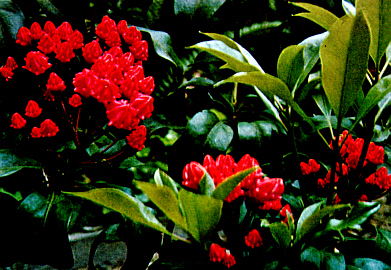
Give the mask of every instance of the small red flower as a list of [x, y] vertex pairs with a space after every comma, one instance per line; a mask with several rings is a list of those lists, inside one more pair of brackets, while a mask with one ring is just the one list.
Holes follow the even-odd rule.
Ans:
[[18, 66], [16, 62], [13, 57], [9, 56], [7, 59], [5, 67], [10, 68], [12, 71], [16, 69]]
[[118, 32], [116, 31], [111, 31], [108, 36], [108, 37], [105, 42], [109, 47], [120, 46], [121, 46], [121, 40]]
[[114, 125], [116, 128], [123, 129], [131, 130], [139, 124], [140, 120], [136, 117], [137, 110], [130, 105], [127, 101], [123, 100], [118, 101], [114, 100], [108, 104], [106, 113], [109, 120], [108, 126]]
[[42, 136], [43, 137], [51, 137], [56, 135], [59, 130], [59, 129], [53, 121], [49, 119], [46, 119], [41, 123], [40, 128]]
[[89, 63], [94, 63], [97, 58], [102, 55], [103, 52], [99, 44], [98, 40], [95, 40], [89, 43], [88, 43], [82, 48], [83, 54], [82, 54], [85, 59], [86, 62]]
[[77, 30], [75, 30], [71, 36], [70, 35], [69, 42], [73, 48], [74, 49], [78, 49], [82, 48], [84, 44], [83, 43], [83, 37], [82, 33], [81, 33]]
[[57, 30], [54, 24], [50, 21], [46, 21], [46, 23], [45, 23], [43, 31], [47, 33], [48, 35], [52, 36], [56, 34], [57, 34]]
[[132, 44], [129, 48], [133, 55], [134, 55], [135, 59], [142, 61], [146, 61], [148, 56], [148, 43], [144, 40], [140, 40], [142, 41], [137, 41]]
[[92, 95], [95, 98], [100, 102], [106, 104], [120, 97], [121, 95], [119, 92], [119, 87], [111, 82], [110, 80], [104, 79], [99, 79], [94, 87]]
[[57, 59], [64, 63], [65, 62], [70, 62], [71, 59], [75, 57], [75, 54], [74, 54], [72, 45], [68, 42], [64, 42], [60, 44], [59, 44], [55, 50], [56, 56]]
[[359, 200], [359, 202], [368, 202], [369, 201], [366, 195], [364, 194], [362, 195], [361, 196]]
[[285, 205], [281, 210], [280, 213], [281, 217], [285, 218], [284, 219], [283, 221], [289, 228], [288, 216], [287, 212], [289, 212], [289, 213], [292, 217], [293, 220], [292, 212], [291, 214], [291, 209], [289, 204]]
[[110, 54], [115, 58], [122, 57], [123, 53], [123, 51], [121, 47], [119, 46], [115, 46], [111, 47], [108, 51], [105, 52]]
[[80, 107], [78, 106], [82, 105], [81, 98], [78, 94], [74, 94], [69, 100], [69, 104], [74, 107]]
[[262, 239], [258, 230], [254, 229], [253, 230], [252, 229], [246, 237], [245, 235], [245, 243], [247, 246], [252, 248], [259, 247], [262, 245], [263, 245]]
[[56, 47], [61, 44], [61, 40], [59, 35], [57, 34], [53, 35], [51, 37], [54, 43], [55, 43], [55, 47]]
[[32, 100], [30, 100], [27, 105], [25, 109], [26, 112], [25, 115], [31, 118], [35, 118], [39, 116], [41, 114], [42, 110], [36, 102]]
[[123, 30], [126, 30], [122, 33], [120, 34], [122, 35], [124, 39], [127, 44], [132, 45], [136, 42], [139, 41], [141, 41], [142, 37], [142, 35], [140, 31], [134, 26], [132, 26]]
[[117, 29], [117, 28], [114, 20], [110, 19], [107, 15], [103, 17], [101, 23], [96, 26], [95, 32], [99, 38], [101, 38], [105, 40], [109, 37], [110, 33], [110, 32], [118, 30]]
[[209, 258], [210, 256], [210, 261], [216, 262], [220, 262], [224, 264], [225, 266], [229, 268], [236, 264], [236, 262], [234, 256], [228, 251], [224, 248], [220, 246], [217, 244], [213, 243], [210, 247]]
[[26, 120], [18, 113], [14, 113], [11, 118], [11, 127], [15, 129], [20, 129], [26, 126]]
[[67, 22], [65, 21], [57, 28], [57, 32], [60, 37], [61, 40], [65, 40], [67, 41], [73, 33], [73, 31], [71, 25]]
[[42, 136], [41, 129], [37, 127], [33, 127], [31, 134], [32, 138], [40, 138]]
[[48, 63], [48, 57], [45, 57], [45, 55], [38, 51], [30, 51], [24, 59], [26, 61], [26, 65], [21, 68], [23, 68], [28, 70], [33, 73], [37, 75], [44, 73], [46, 70], [52, 66], [52, 64]]
[[139, 93], [138, 94], [135, 99], [132, 103], [131, 106], [138, 110], [137, 115], [137, 117], [144, 121], [145, 118], [149, 118], [152, 114], [153, 109], [154, 111], [153, 102], [153, 97]]
[[201, 165], [197, 162], [192, 161], [192, 162], [186, 165], [183, 170], [182, 176], [183, 180], [182, 185], [192, 189], [198, 189], [199, 183], [205, 173], [204, 172]]
[[136, 76], [137, 80], [141, 80], [144, 79], [144, 70], [142, 66], [140, 65], [135, 65], [131, 67], [130, 67], [128, 71], [125, 72], [125, 77], [132, 76]]
[[138, 81], [136, 77], [134, 76], [130, 76], [132, 77], [127, 77], [122, 83], [120, 86], [120, 90], [124, 96], [128, 99], [129, 99], [129, 102], [132, 103], [138, 95], [139, 91], [138, 90]]
[[93, 70], [97, 76], [101, 78], [107, 78], [107, 74], [108, 70], [114, 63], [114, 58], [111, 54], [106, 52], [104, 55], [97, 58], [91, 68], [92, 72]]
[[384, 148], [380, 146], [376, 146], [373, 142], [370, 142], [368, 150], [366, 157], [367, 160], [375, 165], [379, 165], [384, 163]]
[[127, 52], [120, 57], [119, 61], [119, 65], [122, 71], [125, 72], [129, 71], [130, 69], [134, 64], [135, 59], [133, 55], [129, 52]]
[[310, 175], [311, 173], [315, 173], [319, 171], [320, 167], [320, 163], [319, 165], [314, 159], [309, 159], [309, 160], [308, 164], [304, 162], [302, 162], [300, 163], [301, 171], [303, 175]]
[[5, 66], [1, 66], [0, 69], [0, 75], [6, 79], [6, 81], [11, 80], [14, 74], [15, 73], [13, 73], [11, 68]]
[[123, 35], [124, 35], [125, 31], [126, 32], [128, 28], [127, 22], [125, 20], [121, 20], [117, 25], [117, 29], [120, 34]]
[[366, 183], [369, 184], [376, 185], [381, 189], [383, 189], [388, 190], [391, 186], [391, 175], [388, 175], [388, 171], [386, 167], [380, 167], [376, 172], [372, 174], [367, 178], [365, 180]]
[[48, 82], [46, 86], [48, 91], [59, 91], [57, 90], [63, 91], [67, 88], [66, 87], [63, 80], [59, 77], [56, 73], [52, 72], [49, 77]]
[[278, 210], [282, 209], [281, 201], [282, 195], [284, 191], [284, 184], [282, 178], [271, 178], [265, 177], [265, 178], [257, 180], [256, 184], [254, 189], [249, 190], [248, 195], [250, 198], [259, 203], [264, 203], [258, 208], [265, 210], [271, 210], [269, 209]]
[[140, 80], [138, 86], [139, 84], [139, 90], [143, 93], [147, 95], [150, 95], [153, 91], [155, 87], [154, 78], [151, 76], [147, 76], [149, 77], [146, 77], [142, 80]]
[[332, 204], [334, 204], [335, 205], [340, 203], [341, 201], [341, 200], [338, 195], [339, 194], [335, 194], [335, 196], [332, 202]]
[[31, 38], [35, 40], [39, 40], [44, 33], [42, 30], [41, 26], [36, 22], [34, 22], [31, 26], [30, 30]]
[[75, 87], [74, 91], [78, 93], [87, 98], [91, 96], [92, 92], [92, 90], [94, 87], [98, 78], [94, 73], [94, 72], [88, 69], [84, 69], [83, 71], [76, 74], [73, 80], [73, 84]]
[[56, 44], [53, 40], [49, 35], [45, 33], [46, 34], [42, 35], [37, 47], [40, 50], [45, 54], [48, 54], [52, 52], [56, 49]]
[[117, 64], [112, 64], [107, 71], [106, 76], [111, 82], [117, 85], [121, 84], [124, 80], [124, 78], [122, 74], [121, 70]]
[[26, 46], [31, 44], [31, 34], [29, 29], [25, 27], [20, 27], [17, 34], [17, 38], [16, 43], [22, 45], [22, 46]]
[[143, 125], [139, 126], [130, 134], [131, 135], [126, 136], [127, 142], [127, 144], [131, 146], [133, 148], [139, 151], [143, 149], [144, 147], [144, 143], [146, 139], [147, 130], [145, 126]]

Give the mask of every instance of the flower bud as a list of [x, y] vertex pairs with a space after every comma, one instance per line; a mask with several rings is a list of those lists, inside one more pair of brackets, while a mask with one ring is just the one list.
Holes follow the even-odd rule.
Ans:
[[48, 54], [52, 52], [56, 49], [56, 44], [53, 40], [49, 35], [45, 33], [46, 34], [42, 35], [37, 47], [40, 50], [45, 54]]
[[45, 57], [45, 55], [38, 51], [30, 51], [24, 59], [26, 61], [26, 65], [22, 67], [37, 75], [44, 73], [46, 70], [52, 66], [48, 61], [48, 57]]
[[137, 76], [130, 76], [125, 79], [120, 86], [120, 90], [122, 93], [129, 101], [131, 103], [134, 101], [138, 94], [139, 93], [138, 88], [138, 81], [136, 77]]
[[42, 137], [51, 137], [56, 135], [59, 130], [59, 129], [53, 121], [49, 119], [47, 119], [43, 121], [40, 126], [41, 134]]
[[74, 54], [72, 45], [68, 42], [64, 42], [60, 44], [59, 44], [55, 50], [56, 56], [57, 59], [64, 63], [65, 62], [70, 62], [71, 59], [75, 57], [75, 54]]
[[127, 44], [132, 45], [136, 42], [139, 41], [141, 41], [142, 37], [142, 36], [141, 32], [134, 26], [132, 26], [130, 27], [123, 30], [125, 30], [124, 33], [121, 33], [124, 39]]
[[41, 26], [36, 22], [34, 22], [31, 26], [30, 30], [31, 38], [35, 40], [39, 40], [44, 33], [42, 30]]
[[31, 118], [35, 118], [39, 116], [41, 114], [42, 110], [36, 102], [32, 100], [30, 100], [27, 105], [25, 111], [26, 111], [25, 115]]
[[82, 105], [81, 98], [78, 94], [74, 94], [69, 100], [69, 104], [74, 107], [80, 107], [78, 106]]
[[117, 28], [114, 20], [110, 19], [107, 15], [103, 17], [101, 23], [96, 26], [95, 32], [99, 38], [105, 40], [109, 37], [110, 33], [110, 32], [118, 30], [117, 29]]
[[254, 229], [253, 230], [249, 232], [247, 236], [245, 236], [245, 243], [247, 246], [252, 248], [259, 247], [262, 245], [263, 245], [262, 239], [258, 230]]
[[30, 30], [26, 27], [22, 26], [24, 27], [19, 28], [18, 33], [16, 36], [16, 43], [17, 43], [23, 46], [26, 46], [31, 44], [31, 35]]
[[139, 90], [143, 93], [147, 95], [150, 95], [153, 91], [155, 87], [154, 78], [151, 76], [149, 76], [139, 81]]
[[32, 138], [40, 138], [42, 136], [41, 129], [37, 127], [33, 127], [31, 134]]
[[52, 72], [49, 77], [48, 82], [46, 86], [48, 91], [59, 91], [57, 90], [63, 91], [67, 88], [66, 87], [63, 80], [59, 77], [56, 73]]
[[48, 35], [52, 36], [56, 34], [57, 34], [57, 30], [54, 24], [50, 21], [46, 21], [46, 23], [45, 23], [43, 31], [47, 33]]
[[121, 20], [117, 25], [117, 29], [120, 34], [123, 35], [124, 35], [125, 31], [126, 32], [128, 28], [127, 22], [125, 20]]
[[146, 139], [147, 130], [145, 126], [143, 125], [139, 126], [130, 134], [131, 135], [126, 136], [127, 142], [127, 144], [131, 146], [133, 148], [139, 151], [143, 149], [144, 147], [144, 143]]
[[9, 56], [7, 59], [5, 67], [12, 69], [10, 70], [15, 70], [18, 66], [16, 62], [13, 57]]
[[11, 118], [11, 127], [15, 129], [20, 129], [26, 126], [26, 120], [18, 113], [14, 113]]
[[61, 40], [65, 40], [66, 41], [70, 38], [73, 33], [73, 31], [71, 26], [68, 22], [64, 21], [57, 29], [57, 32], [60, 37]]
[[83, 71], [76, 74], [73, 80], [73, 84], [75, 87], [74, 92], [78, 93], [87, 98], [91, 96], [97, 80], [98, 80], [98, 78], [93, 71], [92, 71], [88, 69], [84, 69]]
[[107, 109], [106, 113], [109, 120], [108, 126], [114, 125], [117, 128], [131, 130], [137, 126], [140, 121], [136, 116], [137, 110], [131, 106], [127, 101], [123, 100], [115, 101], [110, 102], [106, 108]]
[[202, 178], [205, 174], [202, 168], [201, 164], [198, 163], [194, 161], [188, 164], [187, 164], [183, 170], [182, 176], [183, 180], [182, 185], [192, 189], [198, 189], [199, 183]]
[[144, 40], [140, 40], [142, 41], [137, 41], [132, 44], [129, 48], [133, 55], [134, 55], [135, 59], [142, 61], [146, 61], [148, 56], [148, 43]]
[[108, 36], [108, 37], [105, 42], [109, 47], [120, 46], [121, 46], [121, 40], [118, 32], [116, 31], [111, 31]]
[[138, 94], [135, 99], [132, 103], [131, 106], [138, 110], [137, 115], [137, 117], [144, 121], [145, 118], [149, 118], [152, 114], [153, 109], [154, 111], [153, 102], [153, 97], [139, 93]]
[[83, 37], [82, 33], [81, 33], [77, 30], [75, 30], [72, 34], [69, 39], [69, 43], [70, 43], [73, 49], [78, 49], [82, 48], [84, 44], [83, 43]]
[[95, 40], [89, 43], [88, 43], [82, 48], [83, 54], [82, 54], [85, 59], [86, 62], [89, 63], [94, 63], [97, 58], [102, 55], [103, 52], [97, 40]]
[[99, 79], [93, 89], [93, 91], [92, 96], [98, 100], [100, 102], [106, 104], [112, 101], [121, 96], [119, 92], [119, 87], [111, 82], [110, 80], [104, 79]]

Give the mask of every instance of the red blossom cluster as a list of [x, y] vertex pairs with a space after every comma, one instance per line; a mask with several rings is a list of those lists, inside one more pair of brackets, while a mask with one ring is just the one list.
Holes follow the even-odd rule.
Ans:
[[[204, 175], [204, 170], [208, 172], [214, 182], [215, 186], [217, 186], [230, 176], [244, 170], [252, 167], [259, 166], [258, 161], [246, 153], [237, 164], [230, 155], [221, 155], [215, 160], [209, 155], [205, 156], [203, 165], [196, 162], [192, 162], [186, 165], [183, 171], [183, 180], [182, 185], [194, 189], [198, 189], [199, 183]], [[284, 184], [282, 178], [274, 178], [264, 177], [261, 169], [258, 169], [249, 175], [240, 183], [234, 189], [225, 199], [228, 203], [241, 196], [252, 200], [261, 205], [258, 208], [265, 210], [280, 210], [282, 206], [281, 203], [281, 197], [284, 191]]]
[[210, 246], [209, 257], [210, 257], [210, 261], [222, 263], [223, 264], [229, 268], [236, 264], [236, 262], [234, 256], [226, 249], [215, 243], [214, 243]]
[[263, 242], [259, 232], [257, 229], [254, 229], [250, 231], [246, 237], [245, 235], [245, 244], [249, 247], [254, 248], [259, 247], [264, 244], [263, 243]]
[[[78, 30], [73, 30], [71, 25], [67, 22], [63, 22], [57, 29], [52, 22], [47, 21], [43, 28], [35, 21], [30, 28], [22, 27], [18, 31], [16, 43], [25, 46], [31, 45], [33, 40], [37, 41], [37, 51], [29, 51], [25, 58], [26, 64], [22, 67], [37, 75], [43, 74], [47, 69], [51, 68], [50, 55], [54, 54], [56, 59], [62, 62], [70, 62], [75, 56], [75, 50], [81, 49], [85, 61], [93, 66], [84, 69], [73, 77], [74, 92], [78, 93], [71, 96], [68, 101], [71, 107], [78, 107], [82, 105], [82, 98], [92, 97], [102, 104], [106, 112], [109, 121], [108, 125], [131, 131], [130, 135], [126, 137], [128, 144], [135, 149], [141, 150], [144, 146], [147, 131], [145, 126], [139, 125], [140, 121], [151, 116], [153, 109], [153, 99], [150, 95], [155, 87], [153, 76], [145, 77], [142, 62], [148, 59], [148, 44], [142, 37], [141, 32], [134, 26], [129, 27], [124, 19], [117, 24], [107, 16], [104, 16], [101, 22], [96, 26], [95, 33], [99, 38], [84, 45], [83, 36]], [[56, 99], [51, 91], [64, 91], [67, 87], [62, 79], [55, 72], [51, 72], [44, 91], [45, 100], [52, 101]], [[9, 57], [6, 64], [0, 68], [0, 74], [8, 80], [12, 78], [13, 72], [18, 66], [13, 58]], [[16, 114], [12, 119], [12, 127], [21, 128], [25, 125], [25, 121], [20, 115]], [[35, 138], [40, 137], [36, 127], [31, 135]], [[108, 47], [105, 52], [106, 46], [102, 49], [99, 39], [103, 40]], [[127, 44], [128, 49], [124, 53], [122, 44]], [[51, 133], [53, 137], [57, 131]]]

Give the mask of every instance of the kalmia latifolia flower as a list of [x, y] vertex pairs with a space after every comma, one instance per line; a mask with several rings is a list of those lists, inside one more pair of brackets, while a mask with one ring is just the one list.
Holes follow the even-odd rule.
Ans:
[[150, 95], [153, 91], [155, 87], [155, 85], [154, 80], [152, 76], [149, 76], [139, 81], [138, 86], [139, 84], [139, 90], [143, 93], [147, 95]]
[[120, 34], [122, 35], [124, 39], [127, 44], [131, 45], [138, 41], [141, 41], [142, 37], [142, 35], [140, 31], [134, 26], [132, 26], [126, 29], [122, 29], [124, 30], [124, 32]]
[[[104, 52], [110, 54], [115, 58], [122, 57], [123, 55], [123, 51], [121, 47], [119, 46], [115, 46], [111, 47], [108, 51]], [[133, 66], [133, 63], [132, 64]]]
[[11, 118], [11, 127], [15, 129], [20, 129], [26, 126], [26, 120], [18, 113], [14, 113]]
[[70, 37], [68, 41], [74, 49], [79, 49], [83, 47], [84, 46], [83, 41], [83, 37], [82, 33], [81, 33], [77, 30], [76, 29]]
[[236, 264], [235, 258], [234, 257], [229, 251], [217, 244], [213, 243], [210, 247], [209, 255], [210, 259], [211, 260], [209, 261], [222, 263], [229, 268]]
[[10, 70], [15, 70], [18, 66], [14, 58], [10, 56], [7, 59], [5, 67], [12, 69]]
[[31, 38], [35, 40], [39, 40], [43, 34], [44, 34], [40, 25], [36, 22], [34, 22], [31, 26], [30, 30]]
[[98, 78], [93, 71], [92, 71], [88, 69], [84, 69], [83, 71], [76, 74], [73, 80], [73, 84], [75, 87], [74, 91], [80, 94], [86, 98], [90, 97], [92, 94], [92, 90], [94, 87]]
[[39, 106], [38, 103], [32, 100], [30, 100], [27, 105], [25, 111], [26, 111], [25, 115], [31, 118], [35, 118], [41, 115], [42, 110]]
[[281, 201], [282, 195], [284, 191], [284, 184], [282, 178], [272, 178], [264, 177], [266, 178], [256, 180], [256, 184], [254, 189], [249, 190], [248, 197], [254, 200], [255, 202], [263, 204], [258, 208], [265, 210], [280, 210], [282, 206]]
[[367, 184], [376, 185], [381, 189], [387, 190], [390, 188], [391, 184], [391, 175], [388, 175], [388, 171], [386, 167], [380, 167], [376, 172], [372, 174], [367, 178], [366, 177], [365, 181]]
[[1, 66], [3, 67], [0, 67], [0, 75], [6, 79], [7, 82], [8, 80], [12, 79], [12, 78], [14, 74], [12, 71], [12, 69], [5, 66]]
[[118, 32], [122, 35], [125, 33], [128, 28], [127, 22], [124, 20], [122, 20], [118, 22], [117, 27]]
[[82, 49], [83, 54], [82, 54], [85, 59], [86, 62], [89, 63], [94, 63], [97, 58], [102, 55], [103, 52], [97, 40], [95, 40], [91, 42], [86, 44]]
[[142, 61], [146, 61], [148, 56], [148, 43], [144, 40], [140, 40], [142, 41], [137, 41], [132, 44], [129, 48], [133, 55], [134, 55], [135, 59]]
[[52, 72], [49, 77], [48, 82], [46, 86], [48, 91], [59, 91], [57, 90], [63, 91], [67, 88], [66, 87], [63, 80], [59, 77], [56, 73]]
[[129, 76], [124, 80], [120, 86], [120, 90], [124, 96], [128, 99], [129, 99], [129, 102], [133, 102], [138, 95], [138, 81], [136, 77], [137, 76]]
[[50, 35], [51, 36], [55, 35], [56, 33], [57, 35], [57, 29], [54, 24], [50, 21], [46, 21], [45, 25], [44, 26], [43, 31]]
[[147, 130], [145, 126], [144, 125], [140, 125], [142, 126], [138, 126], [135, 130], [133, 130], [131, 134], [126, 137], [127, 143], [129, 145], [133, 148], [139, 151], [143, 149], [144, 147], [144, 143], [146, 139]]
[[107, 15], [103, 17], [101, 23], [96, 26], [95, 32], [99, 38], [106, 40], [109, 36], [112, 31], [116, 31], [117, 29], [116, 25], [114, 20], [110, 19]]
[[245, 235], [245, 244], [249, 247], [254, 248], [259, 247], [262, 245], [263, 245], [262, 239], [258, 230], [254, 229], [250, 231], [246, 237]]
[[61, 40], [67, 41], [73, 33], [73, 30], [71, 26], [68, 22], [64, 21], [57, 29], [57, 32], [60, 37]]
[[33, 127], [31, 134], [32, 138], [40, 138], [42, 136], [41, 129], [37, 127]]
[[78, 94], [74, 94], [69, 100], [69, 104], [73, 107], [80, 107], [78, 106], [82, 105], [81, 98]]
[[182, 185], [193, 189], [198, 189], [199, 183], [205, 173], [204, 172], [201, 165], [197, 162], [192, 161], [191, 163], [187, 164], [183, 170], [183, 171], [182, 175], [183, 179]]
[[125, 72], [129, 71], [129, 69], [133, 66], [135, 59], [133, 55], [129, 52], [127, 52], [120, 57], [119, 61], [119, 65], [122, 71], [122, 72], [126, 73]]
[[26, 46], [31, 44], [31, 34], [29, 29], [25, 27], [20, 27], [17, 34], [17, 38], [16, 43], [22, 45], [22, 46]]
[[56, 45], [51, 36], [45, 33], [46, 34], [42, 35], [37, 47], [40, 50], [45, 54], [48, 54], [52, 52], [56, 49]]
[[41, 134], [42, 137], [51, 137], [56, 135], [59, 130], [58, 126], [51, 120], [49, 119], [47, 119], [43, 121], [40, 126]]
[[139, 93], [138, 94], [135, 99], [131, 104], [134, 108], [138, 110], [137, 115], [137, 117], [144, 121], [145, 118], [149, 118], [152, 114], [153, 109], [154, 111], [153, 102], [153, 97]]
[[98, 79], [93, 91], [92, 96], [98, 100], [100, 102], [106, 104], [113, 101], [121, 96], [119, 92], [119, 87], [111, 82], [110, 80], [104, 79]]
[[117, 128], [131, 130], [137, 126], [140, 120], [137, 116], [137, 110], [130, 105], [126, 100], [122, 100], [118, 101], [114, 100], [114, 101], [108, 104], [106, 113], [109, 120], [109, 126], [113, 125]]
[[121, 41], [119, 33], [116, 31], [111, 31], [108, 37], [105, 41], [108, 46], [111, 47], [117, 46], [121, 46]]
[[74, 54], [72, 45], [68, 42], [64, 42], [60, 44], [59, 44], [55, 50], [56, 56], [57, 59], [64, 63], [65, 62], [70, 62], [71, 59], [75, 57], [75, 54]]
[[318, 164], [315, 160], [311, 159], [310, 159], [308, 163], [302, 162], [300, 163], [301, 171], [303, 175], [309, 175], [309, 174], [318, 172], [320, 168], [320, 164]]
[[30, 51], [24, 59], [26, 61], [26, 65], [21, 68], [23, 68], [28, 70], [36, 75], [42, 74], [43, 73], [49, 68], [53, 65], [49, 63], [48, 64], [48, 59], [45, 55], [38, 51]]

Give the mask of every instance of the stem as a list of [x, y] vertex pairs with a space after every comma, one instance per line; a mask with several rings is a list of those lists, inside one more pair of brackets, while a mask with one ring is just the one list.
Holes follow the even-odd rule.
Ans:
[[232, 92], [231, 101], [231, 102], [234, 107], [237, 103], [237, 98], [238, 88], [238, 84], [236, 81], [234, 84], [233, 94]]
[[[90, 159], [90, 160], [83, 162], [80, 163], [80, 165], [85, 164], [96, 163], [98, 162], [92, 162], [92, 160], [93, 160], [100, 156], [113, 146], [114, 144], [118, 142], [118, 139], [114, 141], [108, 145], [108, 146], [98, 153], [93, 155]], [[122, 154], [122, 153], [123, 152], [119, 153]], [[111, 160], [111, 157], [110, 158]]]
[[80, 145], [79, 137], [78, 136], [78, 130], [80, 115], [81, 111], [81, 107], [79, 107], [77, 118], [76, 123], [75, 133], [77, 144], [78, 145]]
[[74, 130], [73, 126], [72, 126], [72, 122], [71, 122], [67, 113], [66, 110], [63, 100], [61, 98], [61, 104], [65, 115], [68, 122], [72, 127], [73, 129]]

